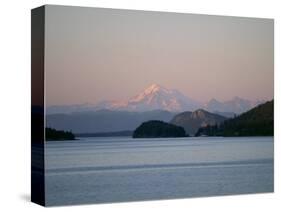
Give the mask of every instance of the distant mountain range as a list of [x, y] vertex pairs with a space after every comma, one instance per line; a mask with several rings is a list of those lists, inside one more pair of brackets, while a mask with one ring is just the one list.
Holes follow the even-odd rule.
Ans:
[[120, 134], [119, 132], [135, 130], [141, 123], [151, 120], [157, 120], [171, 123], [184, 128], [187, 134], [194, 135], [199, 128], [208, 125], [219, 123], [227, 118], [240, 114], [251, 109], [262, 102], [258, 101], [252, 102], [252, 101], [236, 97], [231, 100], [223, 102], [213, 99], [204, 104], [190, 98], [175, 90], [168, 89], [154, 83], [137, 95], [126, 101], [104, 101], [97, 104], [84, 104], [78, 105], [56, 106], [47, 107], [47, 116], [46, 120], [47, 126], [58, 130], [71, 131], [74, 133], [98, 133], [98, 135], [110, 134]]
[[237, 114], [240, 114], [247, 111], [256, 106], [265, 102], [265, 100], [261, 100], [253, 101], [245, 99], [239, 97], [235, 97], [230, 100], [226, 101], [219, 101], [213, 98], [205, 104], [204, 104], [203, 108], [209, 111], [216, 113], [220, 113], [226, 115], [228, 112], [230, 116], [231, 113]]
[[47, 115], [46, 119], [46, 123], [47, 127], [53, 128], [58, 130], [71, 131], [76, 134], [87, 133], [93, 134], [94, 133], [102, 133], [102, 135], [109, 132], [115, 134], [121, 131], [133, 131], [142, 123], [149, 120], [159, 120], [169, 122], [173, 117], [176, 113], [165, 111], [158, 110], [142, 112], [119, 111], [101, 110], [93, 111], [79, 112], [64, 114], [51, 114]]
[[177, 126], [183, 127], [186, 133], [193, 136], [197, 132], [200, 127], [204, 127], [208, 125], [214, 125], [219, 124], [227, 119], [226, 117], [216, 114], [211, 113], [202, 109], [200, 109], [193, 112], [184, 112], [177, 115], [169, 122]]
[[80, 134], [99, 136], [114, 135], [122, 135], [124, 131], [133, 131], [144, 122], [155, 120], [167, 122], [184, 128], [187, 135], [194, 135], [200, 127], [203, 127], [207, 125], [213, 125], [218, 124], [227, 119], [226, 117], [208, 112], [202, 109], [199, 109], [193, 112], [185, 111], [187, 112], [180, 113], [158, 110], [142, 112], [119, 111], [101, 110], [97, 111], [81, 112], [66, 114], [53, 114], [47, 115], [46, 121], [47, 127], [54, 128], [58, 130], [71, 131], [77, 135]]
[[211, 112], [219, 114], [228, 117], [232, 117], [236, 114], [242, 113], [264, 102], [265, 101], [252, 101], [236, 97], [228, 101], [219, 101], [213, 98], [206, 103], [202, 103], [191, 98], [174, 89], [168, 89], [162, 86], [156, 84], [152, 84], [152, 85], [145, 89], [140, 93], [125, 101], [120, 100], [112, 101], [103, 101], [96, 104], [65, 105], [57, 106], [49, 106], [46, 110], [48, 114], [84, 112], [91, 111], [107, 110], [116, 111], [144, 112], [146, 111], [163, 110], [173, 112], [193, 111], [201, 108]]

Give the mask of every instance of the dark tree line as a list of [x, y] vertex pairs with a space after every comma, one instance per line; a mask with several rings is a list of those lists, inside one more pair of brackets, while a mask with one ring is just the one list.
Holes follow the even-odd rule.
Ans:
[[162, 121], [153, 120], [151, 121], [145, 122], [140, 125], [133, 133], [133, 138], [148, 138], [167, 137], [185, 137], [187, 136], [183, 127], [176, 126], [172, 124], [166, 123]]
[[45, 131], [46, 140], [75, 140], [75, 137], [73, 133], [69, 131], [56, 130], [51, 128], [46, 128]]

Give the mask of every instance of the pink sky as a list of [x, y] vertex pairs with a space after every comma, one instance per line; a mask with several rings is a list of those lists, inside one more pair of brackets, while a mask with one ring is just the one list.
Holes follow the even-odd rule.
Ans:
[[125, 99], [136, 94], [152, 83], [156, 83], [168, 88], [175, 88], [190, 97], [203, 102], [213, 98], [224, 100], [230, 99], [235, 96], [251, 99], [271, 99], [273, 95], [273, 77], [274, 73], [273, 52], [273, 19], [263, 19], [215, 16], [151, 12], [71, 7], [62, 7], [46, 6], [46, 43], [45, 56], [47, 105], [94, 103], [102, 100], [119, 99]]

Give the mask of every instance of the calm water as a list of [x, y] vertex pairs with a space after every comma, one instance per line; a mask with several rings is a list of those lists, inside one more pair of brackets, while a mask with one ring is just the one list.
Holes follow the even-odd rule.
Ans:
[[47, 142], [46, 147], [46, 205], [55, 205], [111, 202], [177, 198], [222, 195], [268, 192], [273, 192], [273, 137], [212, 138], [204, 137], [198, 138], [138, 139], [115, 137], [117, 138], [81, 138], [81, 140], [73, 141]]

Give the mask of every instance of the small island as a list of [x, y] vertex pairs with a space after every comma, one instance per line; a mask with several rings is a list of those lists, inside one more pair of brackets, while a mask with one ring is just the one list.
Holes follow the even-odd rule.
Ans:
[[57, 129], [50, 128], [46, 128], [45, 131], [46, 140], [48, 141], [53, 140], [51, 141], [64, 140], [75, 140], [75, 137], [73, 133], [69, 131], [55, 130]]
[[184, 128], [171, 124], [156, 120], [153, 120], [142, 123], [133, 133], [133, 138], [158, 138], [181, 137], [185, 137], [189, 135], [186, 135]]

